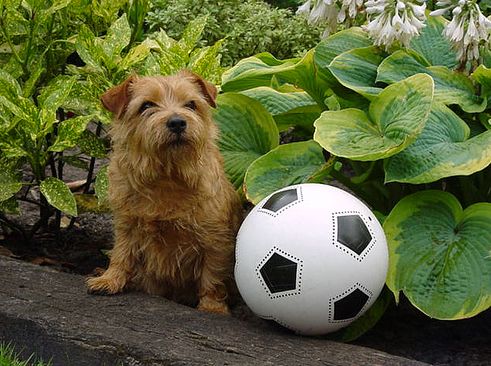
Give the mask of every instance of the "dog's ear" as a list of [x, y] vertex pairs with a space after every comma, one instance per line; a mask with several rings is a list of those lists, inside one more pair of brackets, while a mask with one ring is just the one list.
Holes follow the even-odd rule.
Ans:
[[187, 70], [181, 71], [181, 75], [191, 78], [200, 88], [203, 95], [208, 103], [211, 107], [216, 108], [217, 87], [211, 83], [205, 80], [198, 75], [192, 72]]
[[118, 119], [121, 117], [127, 106], [130, 100], [131, 96], [131, 92], [130, 88], [131, 84], [135, 82], [137, 77], [133, 75], [128, 77], [124, 82], [110, 89], [104, 93], [101, 97], [101, 101], [105, 108], [110, 111], [113, 112]]

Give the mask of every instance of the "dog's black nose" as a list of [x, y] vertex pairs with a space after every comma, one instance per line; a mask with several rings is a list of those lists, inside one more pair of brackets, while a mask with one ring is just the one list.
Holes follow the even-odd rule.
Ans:
[[186, 129], [187, 125], [186, 121], [182, 118], [178, 116], [173, 116], [168, 120], [167, 124], [167, 128], [172, 132], [178, 134], [182, 133], [185, 129]]

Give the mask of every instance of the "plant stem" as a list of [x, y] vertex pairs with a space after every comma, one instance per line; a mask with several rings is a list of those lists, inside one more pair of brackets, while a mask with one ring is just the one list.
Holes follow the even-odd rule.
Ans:
[[[90, 186], [92, 182], [96, 158], [92, 157], [91, 158], [89, 166], [89, 171], [88, 171], [86, 184], [84, 188], [84, 192], [82, 193], [86, 194], [89, 192]], [[99, 138], [102, 130], [102, 123], [98, 121], [95, 135]]]

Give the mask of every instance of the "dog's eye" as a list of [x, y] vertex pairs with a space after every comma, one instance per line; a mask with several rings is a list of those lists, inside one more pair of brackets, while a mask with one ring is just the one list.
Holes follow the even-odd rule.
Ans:
[[140, 106], [139, 112], [140, 114], [147, 110], [148, 109], [156, 106], [155, 102], [147, 101]]
[[189, 102], [185, 104], [185, 108], [187, 108], [194, 111], [195, 109], [196, 111], [196, 103], [193, 101], [189, 101]]

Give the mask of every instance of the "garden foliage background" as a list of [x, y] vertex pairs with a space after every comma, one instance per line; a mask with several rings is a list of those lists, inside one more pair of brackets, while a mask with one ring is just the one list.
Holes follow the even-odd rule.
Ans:
[[[428, 17], [424, 28], [409, 42], [395, 43], [388, 47], [377, 46], [362, 25], [365, 20], [336, 26], [338, 31], [320, 41], [321, 28], [310, 26], [289, 9], [278, 9], [260, 1], [201, 1], [201, 7], [190, 1], [58, 0], [1, 0], [0, 5], [0, 161], [0, 222], [5, 233], [16, 232], [29, 242], [40, 229], [52, 225], [59, 229], [62, 216], [76, 217], [81, 206], [86, 208], [86, 195], [74, 194], [63, 179], [63, 168], [68, 164], [88, 171], [83, 193], [96, 195], [100, 205], [104, 205], [108, 184], [105, 167], [95, 173], [95, 160], [106, 158], [111, 146], [106, 134], [112, 119], [99, 102], [100, 94], [132, 73], [145, 75], [170, 74], [186, 67], [220, 86], [221, 91], [214, 116], [221, 130], [220, 145], [228, 175], [245, 200], [256, 203], [280, 187], [303, 182], [336, 182], [363, 199], [376, 213], [383, 225], [389, 242], [390, 264], [386, 290], [368, 313], [340, 335], [341, 339], [352, 340], [375, 324], [391, 301], [391, 291], [397, 301], [401, 292], [422, 312], [437, 319], [459, 319], [473, 316], [491, 307], [491, 133], [490, 129], [491, 55], [487, 47], [482, 49], [481, 59], [462, 64], [453, 45], [442, 33], [450, 21], [441, 16]], [[23, 226], [18, 201], [24, 201], [39, 207], [39, 219], [34, 226]], [[293, 1], [281, 5], [293, 7], [300, 4]]]

